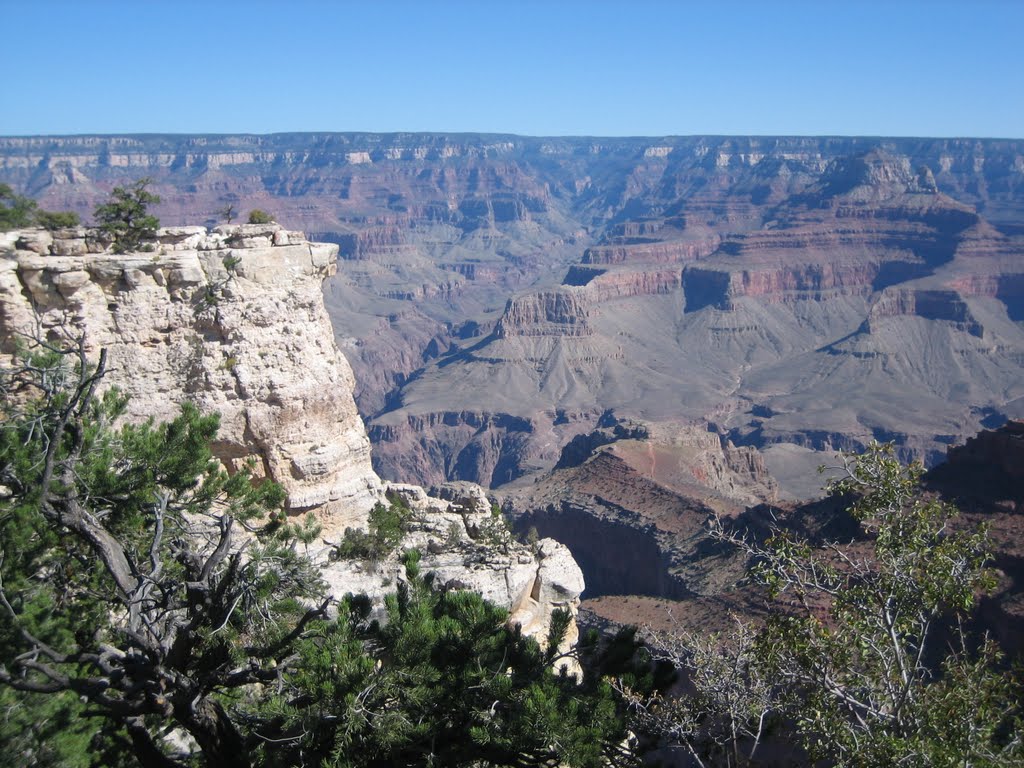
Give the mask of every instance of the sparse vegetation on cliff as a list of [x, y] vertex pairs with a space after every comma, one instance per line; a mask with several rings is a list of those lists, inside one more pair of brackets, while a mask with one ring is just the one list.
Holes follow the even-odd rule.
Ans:
[[0, 184], [0, 231], [7, 231], [13, 229], [37, 226], [50, 230], [77, 226], [80, 222], [78, 215], [70, 211], [52, 212], [39, 209], [35, 200], [24, 196], [18, 195], [7, 184]]
[[248, 224], [267, 224], [275, 222], [274, 216], [269, 213], [260, 209], [254, 209], [249, 213], [248, 220]]
[[153, 239], [159, 226], [159, 220], [148, 212], [149, 206], [160, 202], [160, 197], [147, 190], [152, 179], [144, 178], [126, 187], [115, 187], [111, 193], [109, 201], [95, 208], [94, 217], [100, 229], [113, 238], [113, 248], [116, 253], [125, 253], [143, 249], [145, 241]]
[[[416, 552], [405, 555], [406, 581], [387, 601], [388, 622], [383, 626], [367, 621], [365, 602], [351, 598], [340, 604], [338, 621], [312, 624], [301, 644], [302, 663], [284, 679], [284, 687], [264, 704], [270, 723], [260, 731], [276, 740], [265, 739], [259, 750], [269, 765], [315, 764], [375, 768], [409, 765], [554, 766], [634, 765], [634, 757], [618, 746], [626, 735], [613, 690], [595, 674], [581, 681], [550, 671], [559, 658], [558, 643], [568, 624], [555, 618], [546, 653], [517, 629], [507, 627], [508, 613], [469, 591], [437, 592], [420, 573]], [[365, 640], [378, 651], [368, 656]]]
[[39, 210], [36, 214], [36, 223], [40, 226], [48, 230], [56, 230], [66, 228], [75, 227], [80, 224], [80, 219], [76, 212], [70, 211], [53, 212]]
[[27, 197], [15, 194], [11, 187], [5, 184], [0, 184], [0, 231], [4, 231], [31, 226], [36, 206], [35, 201]]
[[387, 505], [378, 502], [370, 511], [367, 529], [346, 528], [342, 540], [335, 549], [334, 555], [341, 559], [362, 559], [374, 562], [379, 560], [394, 551], [401, 539], [410, 516], [410, 511], [399, 496], [394, 496]]

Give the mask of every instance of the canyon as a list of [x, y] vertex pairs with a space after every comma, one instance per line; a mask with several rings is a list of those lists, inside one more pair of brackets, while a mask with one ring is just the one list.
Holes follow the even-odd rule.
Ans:
[[[344, 476], [366, 493], [399, 492], [424, 514], [417, 540], [456, 584], [473, 584], [543, 631], [534, 595], [575, 612], [585, 576], [587, 589], [580, 614], [597, 627], [683, 615], [695, 626], [722, 627], [730, 612], [758, 613], [758, 598], [739, 586], [746, 563], [707, 537], [707, 521], [715, 515], [765, 530], [780, 515], [799, 527], [827, 508], [816, 467], [874, 440], [894, 441], [902, 458], [935, 464], [933, 489], [968, 505], [967, 521], [994, 520], [1002, 590], [986, 604], [990, 622], [1007, 628], [1009, 644], [1019, 642], [1018, 508], [1012, 488], [997, 499], [970, 500], [978, 469], [964, 469], [959, 485], [939, 482], [963, 443], [990, 463], [1019, 445], [1016, 437], [973, 437], [1024, 414], [1024, 142], [1005, 140], [700, 137], [609, 139], [423, 134], [285, 134], [271, 135], [0, 138], [0, 179], [48, 207], [89, 213], [114, 185], [149, 175], [171, 238], [208, 238], [218, 247], [195, 255], [209, 285], [227, 284], [222, 260], [240, 226], [218, 224], [221, 208], [264, 209], [328, 245], [300, 243], [278, 225], [250, 233], [271, 264], [290, 265], [278, 293], [306, 269], [301, 296], [278, 295], [276, 320], [206, 332], [203, 338], [227, 346], [200, 359], [203, 387], [235, 393], [209, 402], [231, 413], [260, 349], [308, 332], [337, 342], [308, 348], [331, 362], [333, 373], [320, 372], [322, 360], [296, 356], [279, 384], [269, 367], [256, 391], [301, 385], [304, 414], [343, 414], [356, 459]], [[525, 538], [529, 530], [569, 545], [580, 568], [542, 577], [537, 552], [503, 556], [442, 548], [449, 527], [471, 544], [465, 508], [480, 517], [488, 501], [461, 482], [484, 485]], [[83, 264], [59, 265], [90, 245], [87, 237], [22, 245], [27, 270], [39, 272], [39, 306], [72, 299]], [[295, 481], [294, 512], [340, 491], [299, 492], [304, 467], [326, 472], [335, 453], [326, 440], [308, 440], [273, 459], [265, 446], [254, 450], [271, 476], [284, 466]], [[165, 280], [179, 267], [147, 267], [139, 257], [110, 285]], [[339, 570], [338, 584], [398, 578], [390, 562], [377, 574]], [[285, 249], [304, 244], [315, 263], [297, 269]], [[321, 513], [335, 538], [353, 520]], [[253, 453], [251, 446], [223, 452], [233, 462]], [[96, 311], [124, 312], [119, 298]], [[319, 310], [291, 314], [290, 302]], [[199, 218], [211, 231], [183, 227]], [[167, 258], [182, 259], [169, 239]]]
[[603, 419], [698, 426], [735, 445], [758, 448], [787, 499], [811, 492], [800, 479], [833, 449], [857, 449], [873, 439], [895, 440], [903, 457], [940, 463], [947, 447], [1024, 412], [1024, 144], [1017, 140], [769, 137], [548, 138], [463, 134], [317, 134], [255, 136], [104, 136], [0, 138], [0, 179], [49, 208], [89, 213], [114, 185], [149, 175], [164, 224], [217, 223], [218, 209], [269, 209], [278, 220], [338, 247], [337, 271], [322, 288], [337, 342], [355, 372], [354, 398], [373, 445], [374, 469], [384, 478], [428, 485], [466, 479], [494, 489], [545, 476], [574, 437], [592, 433]]

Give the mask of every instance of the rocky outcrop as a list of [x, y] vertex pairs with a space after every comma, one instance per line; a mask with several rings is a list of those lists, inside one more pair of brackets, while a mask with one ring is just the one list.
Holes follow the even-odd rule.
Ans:
[[378, 447], [374, 455], [374, 463], [381, 476], [410, 478], [428, 485], [442, 483], [447, 479], [472, 481], [493, 487], [512, 481], [522, 475], [526, 464], [538, 456], [536, 420], [507, 414], [472, 411], [442, 411], [417, 415], [387, 414], [375, 420], [369, 427], [370, 438]]
[[35, 231], [7, 235], [0, 256], [0, 324], [5, 354], [12, 354], [17, 337], [59, 339], [63, 333], [83, 336], [90, 356], [107, 349], [109, 372], [104, 382], [130, 395], [126, 419], [170, 418], [184, 400], [221, 414], [221, 429], [214, 453], [230, 468], [255, 460], [257, 471], [281, 483], [287, 494], [288, 510], [315, 512], [328, 532], [363, 523], [381, 488], [370, 464], [370, 445], [352, 399], [353, 380], [349, 366], [335, 345], [321, 295], [321, 282], [335, 271], [336, 246], [313, 243], [276, 225], [221, 226], [211, 231], [201, 227], [163, 228], [145, 253], [111, 254], [97, 232], [80, 228], [50, 233]]
[[582, 572], [567, 547], [552, 539], [541, 539], [534, 545], [522, 545], [512, 538], [501, 517], [495, 517], [491, 503], [480, 487], [470, 483], [445, 483], [426, 492], [416, 485], [388, 484], [387, 495], [411, 509], [409, 526], [398, 550], [379, 562], [344, 560], [331, 562], [324, 571], [326, 581], [336, 594], [362, 592], [371, 598], [379, 615], [383, 610], [383, 597], [406, 577], [400, 560], [402, 552], [415, 548], [420, 554], [420, 569], [439, 589], [469, 589], [510, 611], [510, 621], [521, 626], [524, 634], [545, 641], [554, 610], [568, 611], [572, 621], [560, 647], [565, 651], [579, 639], [575, 619], [585, 586]]
[[[509, 476], [491, 456], [556, 456], [571, 432], [554, 430], [542, 413], [607, 410], [653, 420], [711, 419], [763, 446], [778, 439], [816, 445], [858, 444], [876, 434], [895, 435], [913, 455], [934, 461], [949, 444], [977, 431], [982, 414], [1020, 398], [1024, 285], [1020, 268], [1024, 225], [1024, 145], [1018, 140], [797, 137], [537, 138], [495, 135], [318, 133], [265, 136], [176, 136], [34, 137], [0, 139], [0, 180], [52, 210], [71, 208], [86, 216], [115, 186], [148, 175], [164, 201], [154, 211], [165, 221], [184, 223], [232, 204], [242, 213], [256, 206], [340, 246], [343, 261], [325, 289], [338, 341], [356, 373], [359, 410], [380, 436], [417, 425], [436, 432], [408, 439], [422, 448], [414, 463], [430, 462], [429, 478], [476, 464], [482, 481]], [[528, 444], [517, 444], [521, 432], [485, 431], [475, 443], [473, 461], [457, 461], [468, 427], [451, 428], [436, 415], [455, 412], [521, 417], [535, 426]], [[511, 461], [528, 470], [545, 466], [531, 459]], [[776, 415], [762, 418], [753, 411], [762, 404]], [[90, 248], [82, 237], [67, 248]]]
[[953, 527], [974, 532], [980, 525], [985, 527], [993, 574], [997, 577], [995, 589], [982, 598], [980, 613], [982, 626], [1001, 642], [1010, 658], [1019, 655], [1024, 648], [1024, 506], [1024, 420], [1010, 420], [997, 429], [985, 430], [948, 449], [947, 460], [930, 470], [924, 477], [925, 487], [940, 494], [959, 508], [961, 514], [951, 522]]
[[588, 286], [597, 302], [629, 297], [671, 294], [680, 288], [682, 274], [679, 268], [615, 269], [605, 269], [575, 265], [567, 272], [562, 285], [571, 286]]
[[731, 309], [736, 299], [750, 296], [774, 302], [792, 301], [798, 299], [822, 300], [830, 292], [840, 291], [845, 295], [868, 295], [871, 291], [871, 285], [879, 272], [879, 264], [833, 264], [811, 263], [794, 265], [779, 265], [773, 268], [749, 269], [733, 269], [723, 266], [694, 266], [683, 270], [682, 282], [687, 311], [694, 312], [707, 306], [723, 309]]
[[532, 486], [511, 491], [503, 497], [503, 506], [510, 512], [519, 531], [535, 528], [540, 536], [549, 536], [567, 545], [582, 568], [588, 587], [588, 599], [605, 595], [646, 595], [675, 599], [716, 593], [721, 586], [734, 583], [742, 574], [742, 560], [725, 546], [718, 546], [706, 536], [706, 522], [716, 509], [706, 491], [682, 492], [661, 483], [606, 446], [581, 466], [557, 471]]
[[711, 596], [732, 585], [741, 573], [741, 564], [729, 548], [720, 546], [707, 536], [706, 523], [711, 515], [734, 516], [742, 513], [746, 506], [775, 501], [778, 490], [757, 450], [734, 446], [702, 425], [645, 424], [603, 415], [601, 428], [569, 441], [555, 470], [531, 484], [512, 488], [500, 496], [521, 530], [535, 527], [540, 534], [557, 539], [571, 548], [587, 579], [589, 599], [607, 595], [643, 595], [677, 600], [698, 595]]
[[966, 302], [956, 291], [903, 288], [889, 288], [882, 292], [872, 305], [867, 322], [866, 329], [870, 332], [872, 323], [884, 318], [906, 315], [911, 315], [930, 320], [941, 320], [954, 324], [957, 328], [979, 338], [983, 335], [983, 327], [974, 316]]
[[581, 262], [586, 265], [652, 264], [682, 264], [698, 260], [711, 254], [719, 244], [719, 237], [706, 240], [655, 240], [647, 242], [630, 242], [601, 245], [589, 248], [584, 252]]
[[[1014, 481], [1024, 480], [1024, 420], [1011, 420], [996, 430], [982, 432], [966, 441], [963, 445], [950, 447], [947, 453], [947, 463], [950, 468], [971, 465], [983, 466], [996, 471], [1004, 473], [1007, 478]], [[1024, 488], [1019, 492], [1024, 497]]]
[[587, 289], [567, 286], [558, 289], [542, 291], [511, 299], [507, 302], [503, 316], [495, 327], [494, 336], [499, 339], [514, 336], [584, 336], [592, 333], [588, 323], [592, 294]]

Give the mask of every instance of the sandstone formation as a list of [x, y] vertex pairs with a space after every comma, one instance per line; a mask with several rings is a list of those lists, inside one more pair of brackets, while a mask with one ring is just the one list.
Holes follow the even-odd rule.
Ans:
[[959, 445], [948, 448], [947, 461], [928, 472], [928, 482], [930, 486], [960, 501], [969, 513], [980, 508], [1024, 515], [1024, 420], [1013, 419], [997, 429], [983, 431]]
[[567, 446], [555, 470], [535, 483], [514, 483], [499, 496], [521, 531], [534, 527], [541, 534], [569, 544], [588, 582], [587, 602], [608, 595], [643, 595], [675, 600], [714, 596], [732, 587], [743, 574], [743, 559], [732, 549], [714, 542], [707, 536], [706, 525], [711, 515], [734, 517], [762, 499], [774, 500], [777, 489], [757, 451], [735, 447], [700, 426], [611, 422], [606, 415], [603, 428], [575, 438]]
[[388, 484], [388, 497], [402, 500], [411, 510], [412, 520], [398, 552], [379, 562], [337, 561], [327, 566], [323, 574], [335, 594], [364, 593], [371, 597], [380, 616], [385, 595], [405, 578], [400, 553], [413, 548], [421, 553], [420, 572], [430, 575], [436, 588], [473, 590], [496, 604], [509, 608], [511, 621], [520, 625], [524, 633], [543, 642], [547, 635], [553, 610], [568, 611], [572, 620], [560, 648], [567, 651], [579, 639], [575, 620], [584, 586], [583, 575], [568, 548], [552, 539], [541, 539], [533, 547], [518, 543], [492, 514], [492, 505], [479, 486], [469, 483], [447, 483], [431, 489], [429, 495], [419, 486]]
[[[644, 450], [629, 449], [647, 440], [634, 426], [617, 425], [596, 438], [610, 440], [583, 457], [583, 445], [569, 464], [582, 469], [594, 464], [596, 471], [556, 471], [533, 492], [539, 502], [556, 481], [569, 504], [527, 503], [527, 518], [540, 530], [572, 541], [592, 587], [578, 614], [580, 623], [610, 631], [624, 624], [641, 623], [664, 629], [727, 631], [736, 615], [751, 619], [764, 615], [769, 604], [764, 594], [738, 578], [743, 568], [703, 540], [694, 519], [703, 513], [691, 488], [659, 482], [661, 497], [652, 491], [651, 476], [633, 477], [623, 470], [621, 459], [633, 455], [632, 466], [642, 471]], [[998, 429], [986, 430], [949, 449], [948, 460], [924, 474], [922, 491], [956, 505], [960, 512], [949, 521], [950, 528], [972, 532], [984, 525], [996, 588], [981, 598], [974, 629], [988, 632], [1012, 659], [1024, 648], [1024, 482], [1024, 422], [1013, 419]], [[720, 508], [718, 514], [734, 516], [730, 524], [754, 537], [762, 537], [779, 525], [815, 546], [823, 540], [853, 541], [858, 538], [858, 523], [845, 513], [848, 499], [826, 498], [819, 501], [749, 506], [739, 511]], [[609, 578], [589, 578], [588, 568], [603, 566], [588, 559], [605, 547], [600, 557], [610, 557], [612, 548], [627, 565], [610, 571]], [[510, 507], [521, 504], [519, 495], [532, 493], [526, 488], [510, 491]], [[672, 553], [685, 550], [685, 561], [675, 566]], [[605, 455], [618, 446], [618, 468]], [[667, 527], [677, 525], [675, 538], [666, 535]], [[623, 510], [609, 514], [619, 504]]]
[[[464, 410], [497, 419], [493, 403], [512, 403], [508, 416], [528, 420], [529, 429], [491, 449], [520, 475], [551, 459], [532, 447], [554, 433], [563, 444], [575, 434], [556, 429], [558, 411], [597, 415], [611, 408], [622, 417], [654, 421], [683, 417], [708, 420], [738, 443], [764, 448], [781, 444], [808, 451], [857, 450], [873, 439], [896, 440], [904, 457], [940, 461], [946, 445], [971, 433], [977, 426], [976, 408], [1003, 408], [1023, 394], [1019, 387], [1024, 336], [1017, 321], [1024, 242], [993, 227], [971, 207], [940, 191], [933, 172], [887, 150], [876, 148], [809, 167], [798, 184], [786, 167], [761, 158], [752, 173], [786, 177], [787, 187], [771, 192], [772, 208], [743, 204], [734, 192], [723, 196], [727, 229], [688, 202], [685, 215], [656, 195], [631, 204], [644, 214], [614, 225], [567, 270], [559, 289], [543, 288], [511, 298], [493, 333], [427, 367], [401, 389], [401, 397], [372, 420], [393, 429], [405, 417], [429, 424], [431, 403], [460, 379], [475, 383], [458, 398]], [[433, 441], [436, 457], [455, 456], [466, 442], [435, 428], [376, 433], [378, 467], [386, 474], [393, 471], [390, 458], [415, 442]], [[794, 479], [813, 462], [782, 450], [774, 452], [781, 474]], [[492, 484], [503, 477], [458, 475]]]

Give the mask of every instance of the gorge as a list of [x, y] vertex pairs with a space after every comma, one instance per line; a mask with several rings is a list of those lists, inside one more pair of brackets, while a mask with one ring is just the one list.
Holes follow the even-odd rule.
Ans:
[[603, 414], [647, 422], [700, 424], [734, 443], [763, 449], [771, 470], [787, 479], [818, 463], [812, 452], [861, 447], [873, 438], [896, 440], [904, 457], [940, 462], [948, 446], [1022, 411], [1024, 288], [1024, 146], [1013, 140], [766, 137], [552, 138], [463, 134], [280, 134], [272, 135], [0, 138], [0, 179], [51, 208], [88, 212], [119, 182], [148, 175], [164, 202], [156, 209], [165, 224], [214, 223], [221, 207], [269, 209], [281, 222], [339, 247], [338, 270], [323, 290], [339, 345], [355, 371], [355, 399], [374, 446], [373, 465], [384, 478], [428, 484], [457, 478], [495, 487], [551, 469], [567, 442], [596, 428]]
[[[196, 359], [206, 383], [193, 394], [226, 411], [233, 430], [257, 438], [265, 426], [303, 432], [303, 440], [260, 455], [271, 473], [287, 469], [294, 509], [384, 487], [374, 478], [430, 486], [466, 480], [488, 487], [521, 528], [571, 542], [596, 609], [615, 619], [627, 594], [707, 605], [724, 599], [743, 564], [710, 546], [702, 533], [708, 515], [740, 516], [761, 504], [788, 505], [820, 495], [816, 466], [873, 440], [895, 441], [902, 458], [941, 464], [949, 447], [1024, 414], [1024, 143], [1016, 140], [769, 137], [554, 138], [461, 134], [331, 134], [0, 138], [0, 179], [49, 208], [89, 213], [114, 185], [148, 175], [163, 201], [155, 210], [182, 240], [230, 236], [217, 211], [262, 209], [327, 246], [292, 244], [274, 228], [249, 233], [272, 249], [249, 269], [256, 283], [275, 266], [318, 276], [276, 300], [241, 334], [226, 308], [199, 335], [220, 345]], [[149, 292], [187, 286], [198, 265], [221, 283], [228, 277], [218, 256], [180, 256], [171, 242], [166, 266], [132, 263], [118, 279]], [[260, 339], [324, 337], [327, 317], [353, 375], [321, 370], [334, 353], [320, 342], [288, 363], [295, 378], [277, 381]], [[50, 257], [55, 275], [37, 280], [40, 306], [92, 289], [80, 266]], [[278, 390], [303, 401], [303, 407], [243, 417], [246, 393], [264, 392], [272, 402]], [[351, 441], [342, 449], [310, 435], [311, 414], [344, 419]], [[140, 335], [143, 350], [173, 348], [181, 360], [190, 359], [189, 332], [169, 338], [159, 327]], [[112, 309], [104, 302], [97, 328], [129, 322], [130, 304]], [[321, 279], [326, 315], [310, 314]], [[209, 234], [183, 228], [198, 220], [215, 227]], [[231, 396], [203, 394], [206, 385]]]

